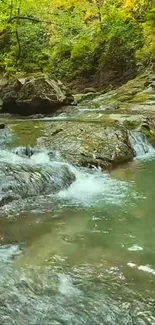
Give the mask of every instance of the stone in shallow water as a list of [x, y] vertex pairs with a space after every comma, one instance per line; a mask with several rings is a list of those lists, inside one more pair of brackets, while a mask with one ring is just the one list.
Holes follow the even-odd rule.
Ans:
[[7, 204], [12, 201], [21, 198], [27, 198], [32, 196], [45, 195], [53, 193], [59, 191], [64, 188], [68, 187], [73, 181], [74, 183], [76, 177], [70, 165], [65, 163], [61, 162], [50, 161], [48, 153], [38, 153], [34, 155], [30, 158], [24, 157], [19, 157], [18, 155], [4, 151], [1, 151], [0, 172], [0, 206]]

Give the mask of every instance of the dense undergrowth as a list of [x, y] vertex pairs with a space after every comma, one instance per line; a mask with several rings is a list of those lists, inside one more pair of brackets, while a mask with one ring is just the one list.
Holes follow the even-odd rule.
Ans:
[[20, 71], [30, 73], [41, 71], [50, 73], [61, 79], [72, 80], [82, 78], [97, 85], [107, 85], [124, 81], [135, 75], [142, 68], [150, 65], [154, 66], [155, 56], [155, 0], [58, 0], [44, 1], [36, 0], [0, 0], [0, 67], [2, 72], [6, 71], [9, 75]]

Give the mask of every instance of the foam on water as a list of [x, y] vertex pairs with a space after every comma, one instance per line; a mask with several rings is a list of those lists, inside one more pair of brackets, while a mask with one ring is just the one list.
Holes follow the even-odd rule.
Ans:
[[132, 268], [145, 272], [149, 274], [155, 275], [155, 269], [153, 268], [149, 265], [142, 265], [138, 266], [134, 263], [130, 262], [126, 264], [128, 265], [126, 266], [130, 266], [128, 267]]
[[68, 275], [64, 274], [60, 274], [59, 277], [59, 282], [58, 291], [59, 291], [61, 295], [68, 296], [74, 296], [81, 295], [81, 291], [73, 285], [73, 283], [72, 278]]
[[128, 251], [143, 251], [143, 248], [141, 246], [134, 244], [136, 245], [132, 245], [132, 246], [128, 248]]
[[18, 245], [4, 245], [0, 247], [0, 265], [1, 263], [1, 262], [5, 262], [7, 261], [14, 256], [19, 255], [21, 252], [21, 250], [20, 250]]
[[76, 181], [71, 184], [66, 190], [62, 190], [58, 193], [58, 197], [65, 200], [69, 201], [74, 204], [78, 203], [79, 204], [89, 205], [93, 202], [102, 200], [113, 203], [120, 203], [126, 198], [129, 188], [129, 184], [125, 182], [112, 179], [110, 175], [106, 173], [103, 173], [99, 170], [95, 169], [90, 172], [86, 169], [80, 169], [75, 167], [70, 164], [59, 161], [53, 161], [48, 153], [48, 151], [44, 150], [40, 152], [35, 152], [30, 158], [26, 156], [21, 156], [12, 151], [12, 152], [5, 150], [0, 150], [0, 162], [4, 162], [8, 163], [15, 165], [24, 165], [28, 166], [33, 167], [40, 165], [45, 166], [49, 165], [53, 166], [61, 167], [65, 164], [68, 168], [76, 177]]
[[148, 265], [140, 265], [138, 268], [138, 269], [147, 273], [149, 273], [153, 275], [155, 275], [155, 269], [154, 269]]
[[[17, 149], [19, 149], [19, 153], [23, 148], [22, 147], [21, 148], [16, 148], [11, 151], [7, 150], [0, 150], [0, 163], [3, 162], [4, 162], [15, 165], [20, 164], [29, 165], [27, 166], [44, 165], [48, 165], [53, 164], [53, 160], [51, 156], [51, 153], [49, 154], [48, 150], [38, 151], [38, 152], [36, 151], [31, 157], [25, 156], [27, 155], [18, 154], [18, 153]], [[53, 153], [53, 158], [59, 157], [60, 156], [56, 153]], [[64, 163], [59, 161], [58, 163]], [[57, 162], [56, 160], [55, 162]]]
[[28, 161], [28, 159], [24, 157], [24, 158], [20, 156], [15, 154], [15, 153], [8, 150], [0, 150], [0, 163], [3, 162], [7, 162], [11, 164], [16, 164], [14, 165], [18, 164]]
[[29, 161], [31, 162], [29, 163], [36, 164], [50, 164], [50, 159], [49, 155], [45, 152], [39, 152], [41, 153], [36, 153], [33, 155], [31, 157]]
[[75, 203], [79, 204], [88, 205], [95, 202], [104, 201], [112, 203], [121, 203], [123, 199], [127, 197], [130, 186], [128, 183], [121, 181], [116, 180], [111, 178], [111, 176], [98, 170], [91, 173], [87, 171], [83, 172], [84, 171], [76, 171], [76, 181], [68, 188], [59, 192], [59, 198], [67, 200], [75, 204]]

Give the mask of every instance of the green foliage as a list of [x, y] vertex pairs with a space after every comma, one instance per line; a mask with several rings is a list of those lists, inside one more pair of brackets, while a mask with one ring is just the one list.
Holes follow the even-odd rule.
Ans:
[[46, 0], [41, 1], [23, 0], [9, 0], [5, 1], [0, 1], [0, 67], [9, 72], [22, 71], [28, 72], [45, 71], [55, 75], [60, 78], [65, 78], [70, 79], [79, 76], [90, 78], [97, 76], [100, 80], [108, 71], [112, 71], [112, 77], [120, 77], [131, 71], [135, 71], [141, 65], [145, 65], [149, 64], [155, 60], [155, 0], [109, 0], [105, 1], [89, 0], [54, 0], [50, 2]]
[[48, 61], [48, 54], [46, 53], [46, 49], [48, 45], [48, 41], [45, 35], [43, 28], [42, 29], [40, 25], [30, 24], [32, 23], [26, 23], [20, 28], [20, 32], [21, 52], [18, 64], [21, 68], [22, 69], [28, 72], [40, 70], [44, 70], [43, 69], [46, 65]]
[[90, 40], [85, 38], [86, 39], [81, 39], [74, 45], [72, 50], [71, 53], [71, 60], [76, 71], [78, 71], [78, 74], [81, 73], [83, 74], [88, 72], [92, 69], [93, 59], [93, 50], [94, 52], [93, 44]]
[[92, 52], [93, 49], [92, 44], [88, 39], [80, 39], [74, 46], [71, 52], [71, 59], [76, 61], [77, 60], [81, 58], [86, 59], [87, 59], [87, 57], [91, 56]]
[[119, 73], [122, 73], [122, 70], [127, 69], [131, 69], [135, 67], [135, 54], [137, 50], [142, 46], [143, 42], [143, 35], [140, 27], [133, 19], [128, 19], [122, 15], [117, 10], [110, 15], [106, 16], [103, 24], [103, 28], [100, 33], [96, 35], [96, 39], [98, 40], [98, 44], [96, 50], [100, 66], [105, 69], [118, 70]]
[[137, 60], [137, 62], [141, 65], [147, 65], [152, 63], [155, 59], [155, 7], [152, 8], [152, 9], [145, 13], [145, 20], [142, 24], [144, 41], [143, 47], [138, 49], [136, 54]]

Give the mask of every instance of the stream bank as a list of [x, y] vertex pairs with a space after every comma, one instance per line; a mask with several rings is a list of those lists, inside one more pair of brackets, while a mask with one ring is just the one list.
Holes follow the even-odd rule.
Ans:
[[[111, 169], [134, 159], [135, 153], [130, 142], [129, 134], [131, 130], [142, 132], [147, 138], [151, 145], [155, 147], [155, 76], [151, 71], [147, 71], [126, 84], [118, 88], [105, 93], [88, 92], [84, 94], [75, 95], [73, 102], [73, 97], [66, 87], [59, 82], [49, 80], [47, 76], [38, 76], [24, 79], [20, 79], [1, 85], [0, 95], [3, 103], [1, 111], [1, 117], [2, 125], [5, 125], [5, 112], [11, 113], [10, 118], [11, 121], [17, 118], [17, 112], [19, 120], [21, 115], [31, 115], [25, 119], [25, 132], [29, 132], [29, 123], [36, 121], [49, 121], [48, 127], [49, 139], [54, 150], [58, 150], [64, 160], [78, 166], [90, 167], [94, 166], [99, 167], [104, 170]], [[49, 112], [42, 101], [48, 98], [49, 108]], [[54, 97], [51, 96], [57, 96], [57, 104], [54, 104]], [[53, 95], [48, 95], [52, 88]], [[35, 115], [37, 112], [42, 114]], [[67, 105], [70, 101], [71, 105]], [[29, 145], [30, 143], [24, 144]]]

